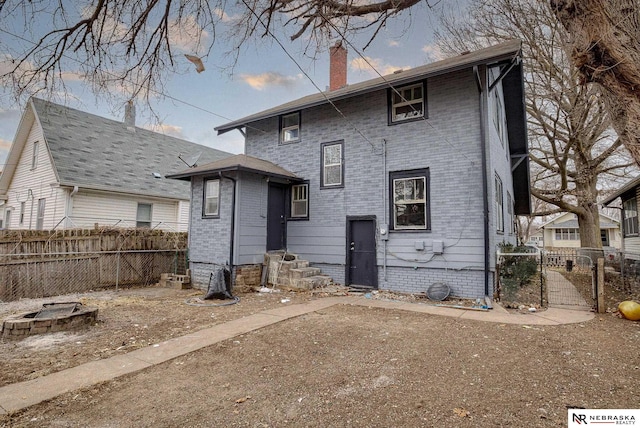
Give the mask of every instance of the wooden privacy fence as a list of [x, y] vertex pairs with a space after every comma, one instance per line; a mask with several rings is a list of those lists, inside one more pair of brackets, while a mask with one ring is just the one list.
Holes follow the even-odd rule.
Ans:
[[0, 301], [9, 301], [25, 298], [47, 297], [71, 293], [133, 285], [150, 285], [159, 281], [161, 273], [172, 273], [185, 274], [187, 267], [186, 233], [152, 231], [143, 229], [123, 230], [96, 230], [68, 230], [51, 232], [33, 231], [4, 231], [0, 236]]

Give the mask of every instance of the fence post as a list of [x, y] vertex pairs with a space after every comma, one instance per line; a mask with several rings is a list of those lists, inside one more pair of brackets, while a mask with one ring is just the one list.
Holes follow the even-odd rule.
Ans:
[[115, 283], [116, 289], [116, 293], [118, 290], [119, 284], [119, 280], [120, 260], [120, 251], [118, 250], [116, 254], [116, 285]]
[[543, 272], [544, 264], [543, 253], [544, 252], [540, 251], [540, 308], [544, 308], [544, 290], [543, 292], [544, 284], [544, 276]]
[[604, 297], [604, 277], [605, 279], [604, 270], [604, 258], [597, 258], [597, 274], [596, 291], [597, 305], [596, 303], [598, 313], [604, 313], [606, 309], [605, 310]]

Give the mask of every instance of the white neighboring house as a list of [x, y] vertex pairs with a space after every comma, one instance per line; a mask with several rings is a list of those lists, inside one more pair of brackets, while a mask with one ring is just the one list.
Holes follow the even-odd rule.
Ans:
[[[544, 236], [543, 241], [545, 249], [568, 248], [580, 248], [581, 244], [578, 225], [578, 220], [575, 214], [571, 213], [565, 213], [547, 222], [541, 226]], [[602, 244], [605, 249], [609, 248], [617, 249], [621, 249], [621, 234], [619, 221], [604, 214], [600, 213], [600, 224]]]
[[200, 154], [198, 163], [206, 163], [226, 158], [232, 154], [134, 126], [133, 107], [127, 106], [126, 123], [108, 119], [32, 97], [25, 109], [0, 179], [0, 200], [1, 226], [6, 229], [29, 229], [44, 230], [101, 226], [134, 227], [149, 227], [172, 231], [188, 231], [190, 195], [189, 183], [164, 178], [166, 174], [184, 170], [186, 165], [179, 157], [190, 163]]

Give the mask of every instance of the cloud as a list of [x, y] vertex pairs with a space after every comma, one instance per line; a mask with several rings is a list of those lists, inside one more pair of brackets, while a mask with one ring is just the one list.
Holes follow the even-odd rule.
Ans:
[[144, 125], [143, 128], [151, 130], [158, 133], [171, 136], [182, 139], [185, 139], [185, 136], [183, 132], [183, 128], [181, 126], [166, 124], [156, 124], [154, 125]]
[[408, 66], [400, 66], [389, 64], [378, 58], [364, 57], [358, 57], [350, 61], [350, 68], [355, 71], [374, 77], [378, 77], [378, 73], [382, 75], [388, 75], [400, 70], [406, 70], [412, 67]]
[[176, 48], [184, 52], [198, 54], [198, 50], [209, 37], [209, 33], [202, 28], [198, 22], [196, 16], [190, 15], [177, 20], [172, 20], [169, 25], [169, 38], [172, 48]]
[[427, 55], [428, 62], [433, 62], [445, 59], [445, 56], [439, 47], [435, 45], [426, 45], [422, 48], [422, 52], [426, 53]]
[[391, 47], [399, 47], [401, 45], [398, 41], [394, 40], [388, 40], [387, 43], [388, 46]]
[[253, 88], [258, 90], [262, 90], [272, 86], [290, 88], [296, 85], [303, 75], [288, 76], [275, 72], [266, 72], [268, 73], [256, 74], [240, 74], [241, 81], [242, 80]]

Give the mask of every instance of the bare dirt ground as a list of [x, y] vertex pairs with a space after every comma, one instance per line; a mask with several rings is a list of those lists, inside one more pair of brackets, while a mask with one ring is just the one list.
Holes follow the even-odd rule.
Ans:
[[[249, 333], [128, 376], [84, 390], [72, 392], [0, 419], [0, 427], [163, 427], [186, 426], [290, 427], [433, 426], [460, 427], [495, 426], [566, 426], [567, 408], [638, 408], [640, 397], [637, 385], [640, 374], [640, 323], [621, 319], [614, 311], [583, 324], [543, 327], [476, 322], [401, 311], [339, 305]], [[104, 358], [267, 309], [322, 298], [308, 293], [242, 294], [238, 305], [212, 308], [185, 305], [186, 298], [203, 295], [200, 291], [154, 288], [73, 296], [87, 305], [99, 307], [99, 323], [85, 330], [0, 342], [0, 385], [37, 377], [94, 359]], [[12, 313], [33, 310], [26, 301], [0, 305], [0, 319]], [[396, 297], [381, 294], [373, 298]]]

